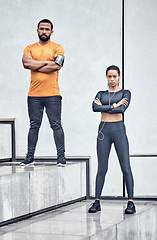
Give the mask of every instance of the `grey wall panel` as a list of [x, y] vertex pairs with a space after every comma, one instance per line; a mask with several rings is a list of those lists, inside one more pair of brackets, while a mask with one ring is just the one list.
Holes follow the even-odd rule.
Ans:
[[[130, 153], [137, 155], [146, 155], [157, 154], [157, 149], [156, 145], [157, 139], [157, 120], [156, 107], [157, 97], [156, 90], [157, 84], [156, 80], [157, 52], [156, 44], [157, 40], [157, 30], [156, 26], [157, 18], [156, 12], [157, 8], [157, 3], [155, 0], [145, 1], [147, 0], [139, 1], [134, 0], [132, 1], [125, 1], [125, 87], [131, 90], [132, 94], [132, 99], [131, 104], [125, 115], [125, 121], [127, 125], [127, 131], [130, 143]], [[140, 197], [145, 196], [149, 197], [153, 196], [157, 197], [156, 188], [156, 168], [157, 158], [143, 158], [131, 158], [135, 184], [135, 196]]]
[[[91, 109], [91, 103], [97, 91], [106, 89], [107, 85], [104, 71], [109, 65], [114, 64], [121, 66], [121, 1], [107, 0], [100, 0], [96, 1], [92, 0], [82, 1], [71, 0], [67, 1], [61, 0], [56, 1], [52, 0], [45, 0], [44, 3], [40, 0], [27, 1], [15, 0], [11, 1], [7, 0], [1, 0], [1, 13], [0, 11], [1, 22], [0, 28], [3, 35], [0, 40], [2, 46], [0, 58], [1, 64], [0, 69], [1, 73], [0, 78], [0, 86], [3, 90], [0, 96], [0, 101], [1, 109], [0, 113], [1, 117], [16, 117], [16, 132], [17, 156], [22, 156], [26, 153], [27, 143], [27, 134], [29, 125], [26, 102], [30, 79], [30, 75], [29, 71], [23, 69], [21, 61], [24, 47], [39, 40], [36, 33], [37, 22], [43, 18], [50, 18], [54, 24], [54, 33], [52, 37], [52, 41], [59, 43], [65, 48], [65, 64], [63, 68], [60, 72], [59, 83], [63, 100], [63, 112], [62, 121], [66, 136], [66, 155], [75, 156], [91, 156], [90, 166], [92, 195], [94, 195], [94, 190], [95, 176], [97, 168], [96, 151], [96, 143], [97, 129], [100, 119], [100, 114], [93, 113]], [[36, 152], [36, 156], [52, 156], [56, 155], [56, 151], [52, 137], [52, 133], [48, 124], [47, 117], [44, 117], [40, 133]], [[115, 194], [119, 196], [119, 184], [115, 183]]]
[[7, 124], [0, 124], [0, 159], [9, 158], [13, 157], [12, 156], [11, 145], [12, 144], [11, 141], [11, 126]]
[[157, 84], [156, 78], [157, 54], [157, 49], [156, 45], [157, 39], [157, 27], [156, 29], [157, 16], [156, 12], [157, 8], [157, 1], [153, 0], [147, 1], [146, 0], [140, 1], [134, 0], [132, 1], [125, 1], [125, 87], [130, 89], [132, 92], [132, 100], [129, 109], [126, 114], [127, 129], [129, 137], [131, 154], [156, 154], [157, 152], [156, 141], [157, 143], [157, 119], [156, 108], [157, 96], [156, 92]]
[[134, 174], [135, 190], [135, 196], [138, 197], [157, 197], [157, 193], [156, 189], [157, 183], [157, 179], [156, 175], [157, 169], [157, 158], [155, 157], [149, 158], [151, 157], [143, 157], [145, 158], [139, 157], [132, 157], [131, 159], [133, 174]]

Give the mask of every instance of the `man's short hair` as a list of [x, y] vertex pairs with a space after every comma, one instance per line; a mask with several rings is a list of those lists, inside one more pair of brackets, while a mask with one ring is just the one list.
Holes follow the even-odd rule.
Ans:
[[51, 30], [53, 30], [53, 25], [51, 21], [47, 19], [43, 19], [38, 23], [37, 28], [39, 28], [40, 23], [43, 23], [41, 22], [46, 23], [52, 24], [51, 25]]

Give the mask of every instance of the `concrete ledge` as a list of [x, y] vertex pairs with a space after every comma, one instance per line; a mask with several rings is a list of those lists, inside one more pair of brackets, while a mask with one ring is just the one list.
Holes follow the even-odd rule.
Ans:
[[89, 240], [89, 239], [98, 240], [102, 239], [109, 240], [157, 240], [157, 227], [156, 223], [157, 219], [157, 209], [156, 202], [152, 202], [138, 201], [135, 202], [137, 211], [137, 213], [133, 215], [125, 215], [124, 210], [126, 206], [126, 201], [107, 201], [102, 200], [101, 203], [102, 210], [96, 213], [87, 213], [92, 200], [86, 200], [72, 204], [56, 210], [34, 217], [26, 221], [22, 221], [0, 228], [0, 240], [6, 240], [10, 239], [15, 240], [28, 239], [33, 240], [37, 239], [54, 240], [60, 239], [73, 240], [75, 239], [80, 240], [84, 239]]
[[157, 219], [157, 205], [154, 205], [143, 211], [133, 215], [125, 215], [125, 217], [122, 221], [102, 230], [102, 231], [99, 232], [91, 236], [86, 238], [86, 239], [95, 240], [100, 240], [104, 239], [111, 240], [153, 240], [157, 239], [156, 225]]
[[0, 224], [6, 221], [23, 216], [48, 208], [84, 197], [86, 196], [86, 162], [77, 162], [75, 163], [70, 163], [65, 167], [57, 167], [52, 164], [40, 164], [33, 167], [27, 167], [23, 169], [12, 162], [12, 166], [1, 166], [0, 169]]
[[156, 236], [156, 214], [155, 207], [150, 207], [150, 208], [140, 213], [133, 216], [127, 218], [122, 222], [118, 224], [117, 225], [117, 240], [123, 239], [132, 240], [132, 239], [136, 240], [151, 240], [156, 239], [155, 234]]

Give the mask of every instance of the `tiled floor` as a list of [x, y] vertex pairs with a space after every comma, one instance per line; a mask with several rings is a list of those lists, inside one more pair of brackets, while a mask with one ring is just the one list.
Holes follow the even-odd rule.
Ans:
[[[120, 222], [125, 218], [131, 217], [133, 216], [123, 215], [126, 203], [119, 201], [101, 201], [102, 211], [94, 214], [88, 213], [88, 209], [92, 201], [84, 201], [55, 210], [29, 219], [0, 228], [0, 240], [80, 240], [88, 238], [94, 234], [98, 233], [104, 229], [109, 227]], [[136, 207], [138, 213], [149, 208], [154, 203], [146, 202], [137, 202]]]

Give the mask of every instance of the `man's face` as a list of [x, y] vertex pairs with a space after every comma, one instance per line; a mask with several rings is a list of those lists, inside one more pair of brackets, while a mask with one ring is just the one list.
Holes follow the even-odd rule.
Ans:
[[51, 24], [50, 23], [46, 23], [42, 22], [44, 23], [40, 23], [39, 28], [37, 30], [38, 35], [40, 40], [45, 42], [49, 40], [51, 35], [53, 32], [51, 29]]

